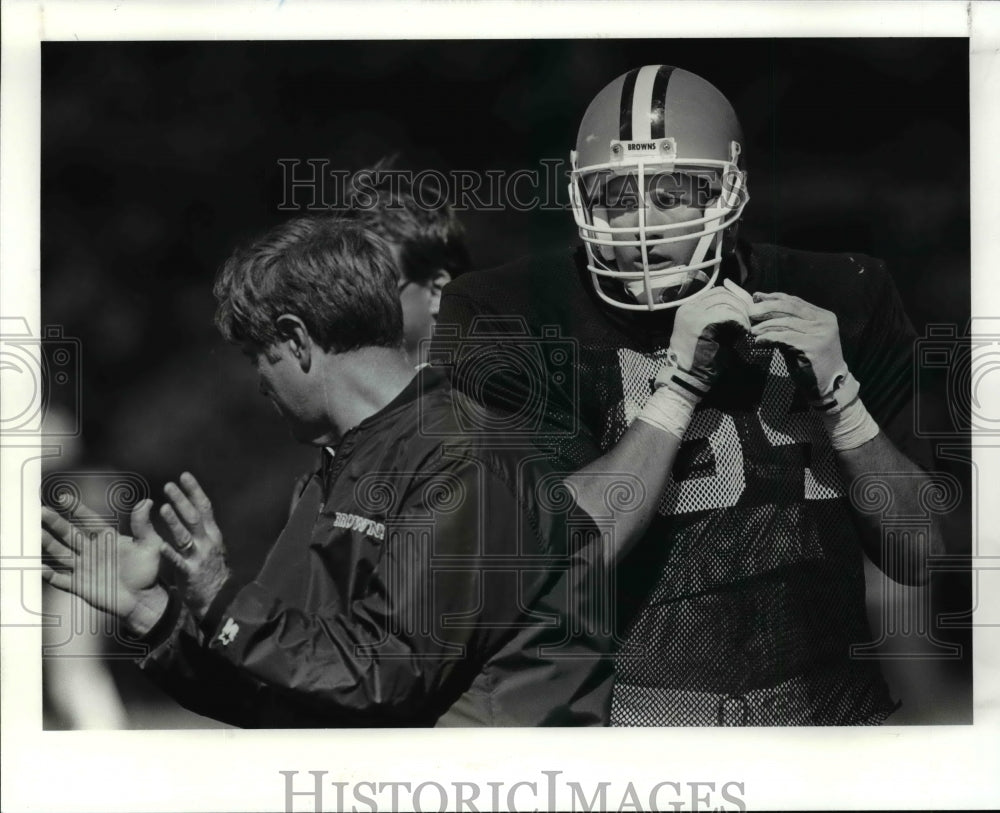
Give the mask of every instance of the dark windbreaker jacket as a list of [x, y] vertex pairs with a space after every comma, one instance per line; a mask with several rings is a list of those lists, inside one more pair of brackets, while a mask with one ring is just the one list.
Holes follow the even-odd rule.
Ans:
[[452, 390], [442, 374], [426, 367], [392, 403], [351, 430], [304, 486], [288, 522], [257, 577], [248, 585], [228, 581], [199, 625], [176, 600], [148, 639], [151, 650], [139, 665], [189, 710], [243, 727], [305, 727], [467, 725], [605, 725], [608, 719], [612, 672], [609, 657], [612, 619], [606, 617], [608, 586], [596, 527], [590, 517], [567, 511], [566, 494], [534, 450], [504, 447], [496, 433], [469, 431], [482, 423], [482, 409]]

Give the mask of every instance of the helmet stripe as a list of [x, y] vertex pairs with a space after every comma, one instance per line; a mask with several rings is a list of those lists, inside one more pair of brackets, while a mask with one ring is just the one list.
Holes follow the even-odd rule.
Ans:
[[654, 82], [658, 72], [658, 66], [648, 65], [640, 68], [635, 84], [632, 107], [632, 139], [636, 141], [647, 141], [651, 138], [650, 115]]
[[632, 113], [634, 89], [640, 69], [633, 69], [626, 74], [621, 92], [619, 136], [621, 140], [629, 141], [633, 139], [632, 130]]
[[669, 81], [674, 70], [674, 66], [662, 65], [658, 69], [653, 83], [651, 107], [651, 139], [660, 139], [666, 137], [665, 112], [665, 103]]

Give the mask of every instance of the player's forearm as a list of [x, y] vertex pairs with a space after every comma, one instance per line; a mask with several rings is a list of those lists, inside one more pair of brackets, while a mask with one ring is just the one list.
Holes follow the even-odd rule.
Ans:
[[[930, 482], [926, 474], [896, 448], [884, 433], [879, 432], [874, 438], [855, 448], [839, 451], [837, 458], [849, 492], [857, 477], [884, 474], [884, 485], [891, 493], [893, 501], [893, 512], [901, 516], [922, 516], [927, 513], [921, 505], [920, 493]], [[861, 511], [855, 506], [854, 511], [866, 551], [871, 559], [889, 576], [900, 583], [918, 585], [927, 581], [927, 557], [945, 552], [939, 525], [931, 519], [930, 536], [926, 545], [910, 535], [883, 535], [882, 514]]]
[[[817, 407], [821, 410], [825, 427], [849, 492], [859, 477], [882, 476], [884, 486], [891, 494], [894, 513], [899, 516], [920, 516], [926, 513], [921, 505], [920, 494], [929, 485], [929, 479], [920, 468], [898, 451], [870, 414], [860, 396], [860, 383], [848, 372]], [[884, 534], [882, 512], [865, 511], [863, 506], [852, 500], [858, 527], [866, 553], [889, 576], [900, 583], [918, 585], [927, 581], [927, 557], [943, 552], [940, 532], [932, 520], [928, 539], [912, 534]]]
[[[645, 532], [656, 513], [680, 444], [680, 438], [640, 420], [635, 420], [615, 447], [587, 466], [565, 479], [574, 494], [578, 506], [589, 514], [599, 526], [607, 524], [615, 528], [611, 552], [613, 560], [619, 560]], [[634, 491], [635, 499], [620, 500], [615, 495], [621, 490], [630, 495]]]

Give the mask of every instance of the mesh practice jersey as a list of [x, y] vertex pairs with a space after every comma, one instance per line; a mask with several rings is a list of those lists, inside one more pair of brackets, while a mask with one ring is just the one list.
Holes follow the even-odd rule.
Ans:
[[[862, 551], [840, 473], [824, 427], [790, 379], [783, 354], [746, 336], [731, 351], [725, 373], [694, 412], [649, 532], [619, 566], [614, 604], [620, 639], [612, 722], [625, 725], [854, 724], [881, 722], [894, 708], [876, 663], [850, 659], [849, 646], [873, 640], [866, 616]], [[431, 363], [451, 365], [458, 386], [510, 415], [510, 434], [529, 433], [563, 471], [575, 471], [615, 444], [649, 398], [671, 334], [673, 314], [614, 313], [598, 303], [578, 254], [565, 252], [463, 277], [445, 289]], [[742, 245], [747, 290], [790, 293], [837, 314], [845, 360], [862, 387], [860, 396], [875, 420], [904, 453], [911, 453], [908, 413], [914, 333], [883, 263], [862, 255], [808, 253], [767, 245]], [[739, 265], [732, 260], [723, 273], [735, 276]]]

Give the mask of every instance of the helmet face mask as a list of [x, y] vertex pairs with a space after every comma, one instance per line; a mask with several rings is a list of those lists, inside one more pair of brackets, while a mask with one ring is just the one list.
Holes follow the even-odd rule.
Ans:
[[617, 78], [596, 96], [584, 117], [572, 159], [570, 197], [596, 293], [606, 304], [626, 310], [646, 311], [673, 308], [709, 289], [718, 277], [728, 230], [735, 226], [747, 202], [746, 173], [740, 169], [741, 131], [732, 108], [719, 91], [693, 74], [666, 66], [646, 66]]

